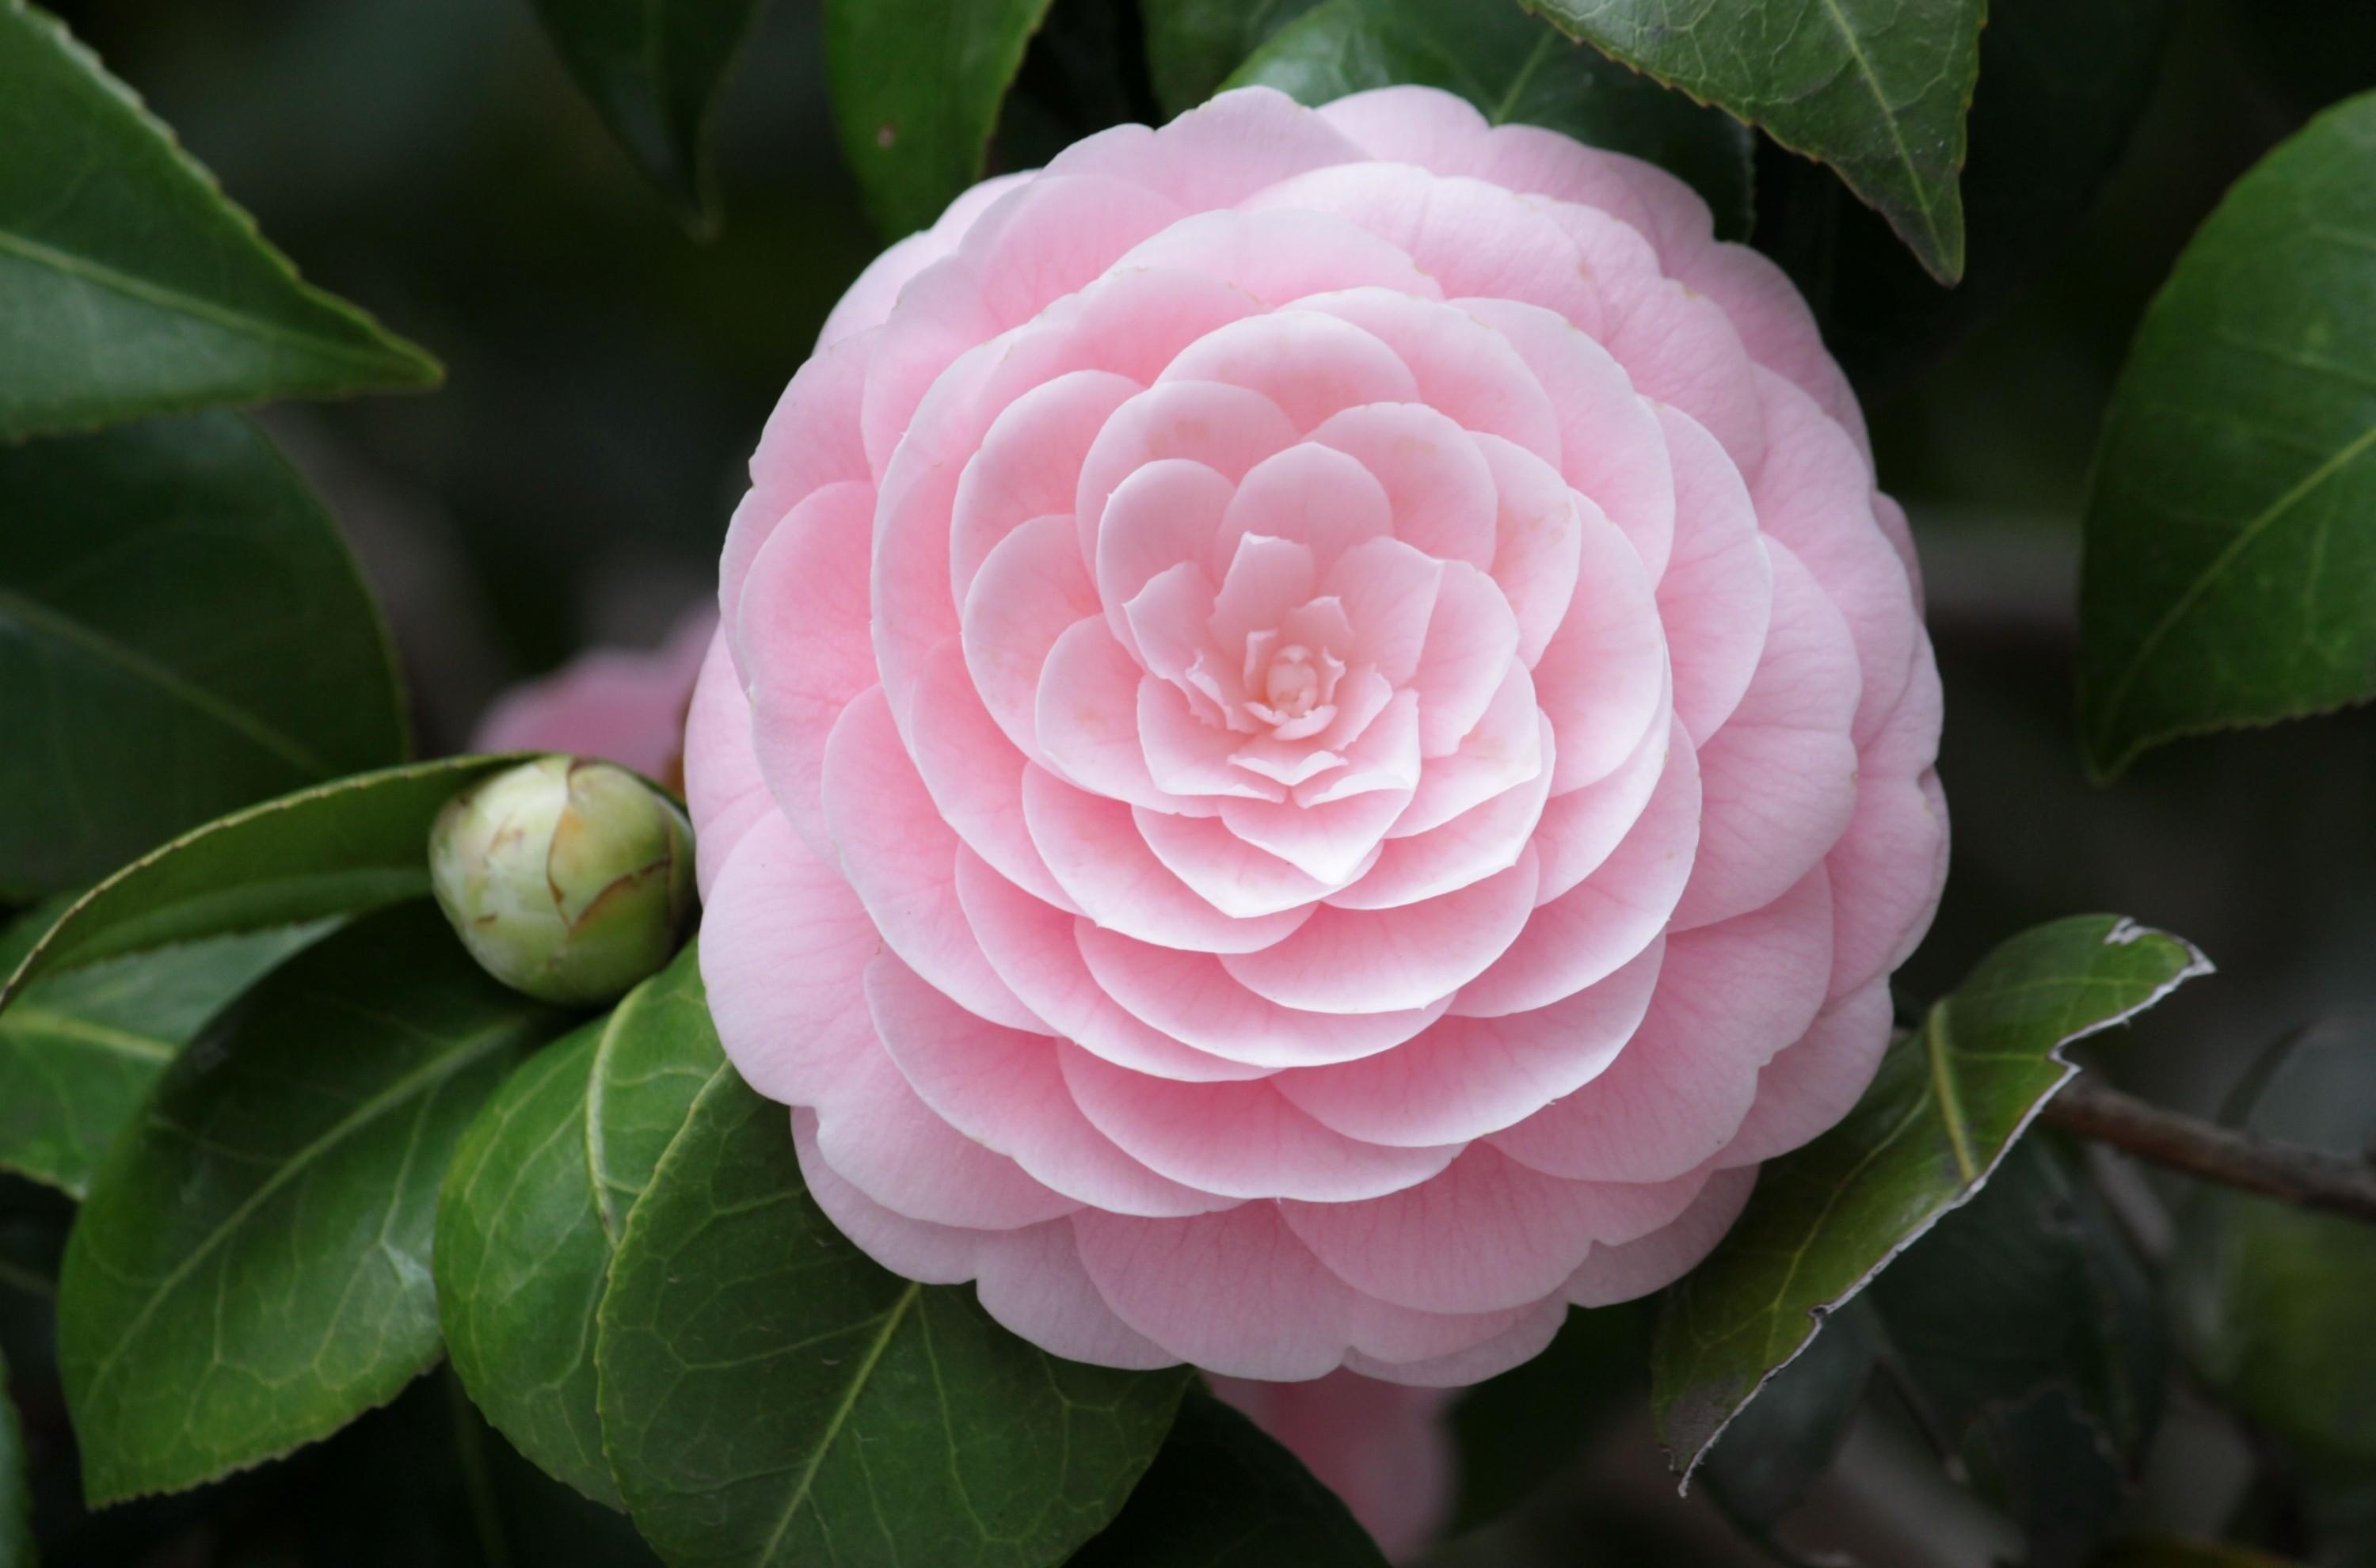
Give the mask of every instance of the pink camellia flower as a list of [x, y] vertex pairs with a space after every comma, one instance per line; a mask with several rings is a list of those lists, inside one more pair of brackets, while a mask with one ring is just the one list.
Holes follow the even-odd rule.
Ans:
[[715, 612], [705, 606], [684, 614], [658, 649], [594, 648], [548, 676], [512, 687], [500, 695], [478, 723], [469, 749], [481, 752], [535, 751], [566, 752], [617, 763], [664, 783], [674, 782], [680, 767], [687, 711], [695, 680], [718, 624]]
[[1473, 1381], [1539, 1350], [1566, 1309], [1647, 1292], [1704, 1256], [1743, 1203], [1757, 1163], [1833, 1123], [1870, 1079], [1890, 1024], [1884, 979], [1925, 929], [1943, 873], [1944, 803], [1931, 769], [1941, 710], [1902, 514], [1875, 492], [1857, 406], [1798, 295], [1754, 252], [1713, 241], [1706, 207], [1658, 170], [1533, 127], [1493, 127], [1451, 95], [1400, 88], [1306, 110], [1266, 89], [1230, 93], [1164, 127], [1100, 133], [1036, 173], [987, 182], [875, 263], [842, 301], [764, 433], [722, 560], [723, 627], [695, 696], [686, 764], [707, 907], [702, 965], [725, 1048], [753, 1087], [785, 1102], [813, 1195], [861, 1248], [910, 1278], [974, 1283], [988, 1313], [1051, 1352], [1089, 1361], [1300, 1381], [1342, 1367], [1412, 1384]]

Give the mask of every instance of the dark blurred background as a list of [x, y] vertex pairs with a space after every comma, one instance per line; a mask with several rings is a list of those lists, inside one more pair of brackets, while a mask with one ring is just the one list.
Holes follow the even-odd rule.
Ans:
[[[839, 291], [879, 246], [838, 160], [827, 112], [814, 0], [776, 0], [745, 57], [718, 125], [723, 232], [706, 245], [687, 240], [568, 82], [524, 0], [89, 0], [58, 7], [315, 282], [362, 303], [446, 361], [449, 382], [434, 396], [275, 410], [269, 427], [331, 500], [388, 603], [413, 683], [424, 750], [457, 749], [492, 693], [594, 642], [649, 644], [710, 588], [716, 551], [758, 427]], [[1883, 485], [1907, 504], [1920, 542], [1948, 702], [1943, 762], [1956, 838], [1945, 908], [1901, 983], [1911, 1005], [1950, 986], [1982, 950], [2026, 923], [2075, 910], [2112, 909], [2196, 939], [2222, 970], [2095, 1058], [2140, 1092], [2195, 1110], [2214, 1107], [2269, 1041], [2308, 1023], [2356, 1031], [2376, 993], [2376, 715], [2358, 713], [2165, 749], [2109, 790], [2085, 781], [2072, 727], [2077, 525], [2101, 409], [2139, 315], [2178, 250], [2231, 179], [2323, 104], [2376, 82], [2376, 6], [2364, 0], [2180, 0], [2152, 97], [2091, 220], [2043, 283], [1908, 388], [1870, 407]], [[1450, 1559], [1477, 1563], [1723, 1562], [1737, 1550], [1704, 1507], [1673, 1508], [1635, 1400], [1576, 1478]], [[1870, 1419], [1817, 1499], [1811, 1537], [1855, 1546], [1871, 1563], [1976, 1565], [1988, 1561], [1991, 1528], [1883, 1417]], [[1017, 162], [1144, 104], [1128, 12], [1104, 0], [1065, 0], [1006, 114], [1001, 157]], [[2147, 1485], [2163, 1520], [2213, 1528], [2241, 1481], [2232, 1434], [2179, 1409]]]

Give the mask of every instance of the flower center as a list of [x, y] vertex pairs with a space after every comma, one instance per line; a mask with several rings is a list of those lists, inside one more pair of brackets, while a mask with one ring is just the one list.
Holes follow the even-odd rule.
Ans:
[[1298, 644], [1282, 648], [1269, 664], [1263, 684], [1265, 705], [1286, 719], [1305, 717], [1321, 698], [1321, 680], [1309, 650]]

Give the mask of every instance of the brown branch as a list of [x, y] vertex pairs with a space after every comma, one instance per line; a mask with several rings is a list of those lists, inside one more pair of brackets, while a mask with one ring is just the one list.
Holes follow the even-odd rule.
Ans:
[[2190, 1175], [2304, 1206], [2376, 1222], [2376, 1167], [2366, 1161], [2236, 1131], [2158, 1107], [2084, 1077], [2070, 1083], [2043, 1108], [2042, 1122]]

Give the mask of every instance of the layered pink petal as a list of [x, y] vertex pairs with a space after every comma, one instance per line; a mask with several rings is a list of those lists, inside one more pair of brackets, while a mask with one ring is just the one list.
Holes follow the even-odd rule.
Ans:
[[1516, 1164], [1487, 1144], [1477, 1144], [1438, 1176], [1398, 1193], [1354, 1204], [1282, 1203], [1281, 1217], [1327, 1268], [1365, 1294], [1399, 1305], [1436, 1313], [1481, 1313], [1529, 1305], [1558, 1290], [1595, 1241], [1629, 1241], [1672, 1220], [1703, 1188], [1705, 1171], [1654, 1185], [1567, 1182]]
[[1432, 406], [1418, 403], [1379, 403], [1344, 410], [1312, 431], [1311, 440], [1351, 456], [1380, 483], [1387, 495], [1393, 536], [1438, 560], [1490, 567], [1495, 547], [1498, 502], [1491, 470], [1474, 441], [1449, 416]]
[[1698, 750], [1704, 802], [1701, 841], [1691, 881], [1674, 915], [1678, 927], [1688, 928], [1757, 909], [1791, 886], [1842, 837], [1856, 808], [1858, 757], [1848, 733], [1858, 692], [1856, 655], [1844, 621], [1793, 555], [1776, 542], [1770, 545], [1776, 569], [1774, 623], [1754, 677], [1729, 722]]
[[1822, 1005], [1831, 943], [1829, 884], [1819, 868], [1776, 904], [1715, 926], [1669, 936], [1659, 987], [1640, 1031], [1610, 1068], [1578, 1093], [1492, 1136], [1497, 1147], [1538, 1170], [1580, 1181], [1659, 1182], [1680, 1175], [1717, 1155], [1738, 1130], [1754, 1097], [1757, 1070], [1807, 1029]]
[[1281, 1074], [1275, 1081], [1280, 1092], [1324, 1124], [1367, 1141], [1433, 1145], [1463, 1143], [1513, 1125], [1590, 1082], [1616, 1060], [1644, 1019], [1663, 960], [1663, 943], [1657, 941], [1613, 974], [1550, 1007], [1511, 1018], [1443, 1017], [1403, 1047], [1338, 1065]]
[[854, 481], [816, 491], [787, 517], [751, 567], [751, 610], [724, 627], [753, 713], [749, 740], [779, 807], [814, 845], [825, 843], [821, 782], [827, 737], [849, 700], [877, 683], [865, 638], [870, 606], [866, 576], [872, 492]]
[[752, 748], [750, 710], [722, 631], [713, 636], [698, 676], [686, 720], [684, 744], [687, 805], [703, 826], [695, 840], [697, 883], [705, 900], [709, 897], [729, 855], [749, 831], [776, 810]]
[[1360, 1014], [1427, 1007], [1450, 995], [1491, 966], [1524, 927], [1533, 909], [1538, 863], [1529, 847], [1509, 869], [1434, 898], [1382, 909], [1315, 909], [1291, 933], [1261, 948], [1225, 954], [1222, 966], [1241, 985], [1281, 1004], [1313, 1011]]
[[1170, 1039], [1219, 1056], [1262, 1068], [1306, 1066], [1370, 1057], [1396, 1047], [1428, 1027], [1444, 1010], [1442, 1001], [1419, 1008], [1360, 1014], [1314, 1012], [1282, 1006], [1241, 986], [1214, 956], [1158, 947], [1099, 928], [1083, 925], [1076, 932], [1080, 953], [1101, 990], [1131, 1014]]
[[1073, 1221], [1084, 1266], [1117, 1315], [1138, 1332], [1180, 1352], [1186, 1360], [1228, 1375], [1280, 1381], [1323, 1376], [1357, 1350], [1391, 1364], [1450, 1356], [1506, 1331], [1526, 1313], [1432, 1314], [1392, 1306], [1360, 1294], [1320, 1265], [1270, 1205], [1247, 1205], [1222, 1214], [1168, 1223], [1084, 1213]]
[[1752, 1169], [1713, 1171], [1693, 1204], [1671, 1224], [1637, 1240], [1616, 1246], [1596, 1247], [1570, 1277], [1564, 1289], [1568, 1300], [1579, 1306], [1595, 1307], [1633, 1300], [1672, 1282], [1704, 1259], [1717, 1244], [1747, 1203], [1756, 1178]]
[[1243, 919], [1228, 916], [1197, 895], [1159, 861], [1136, 830], [1129, 805], [1079, 790], [1036, 768], [1025, 776], [1024, 801], [1027, 826], [1056, 881], [1089, 920], [1146, 943], [1209, 953], [1242, 953], [1265, 948], [1285, 939], [1313, 917], [1310, 908]]
[[1269, 1081], [1186, 1083], [1130, 1073], [1091, 1054], [1059, 1044], [1059, 1061], [1073, 1098], [1094, 1125], [1147, 1168], [1194, 1188], [1238, 1198], [1296, 1196], [1334, 1203], [1377, 1195], [1416, 1183], [1443, 1168], [1458, 1151], [1452, 1147], [1390, 1147], [1348, 1138], [1322, 1125], [1280, 1095]]
[[864, 980], [868, 1006], [886, 1054], [935, 1117], [983, 1148], [1004, 1155], [1022, 1170], [1072, 1200], [1111, 1212], [1154, 1216], [1182, 1216], [1228, 1207], [1231, 1201], [1159, 1178], [1095, 1130], [1075, 1103], [1056, 1062], [1057, 1045], [1047, 1037], [1000, 1028], [958, 1006], [889, 954], [871, 961]]
[[1089, 972], [1076, 941], [1077, 918], [1032, 897], [992, 870], [978, 857], [961, 851], [956, 871], [960, 901], [989, 961], [1022, 1001], [1061, 1036], [1120, 1066], [1187, 1082], [1243, 1080], [1265, 1075], [1266, 1069], [1220, 1058], [1194, 1049], [1149, 1027], [1122, 1008]]
[[940, 988], [985, 1018], [1025, 1029], [1043, 1027], [998, 976], [983, 955], [959, 904], [955, 881], [959, 841], [936, 811], [911, 758], [901, 747], [879, 687], [849, 705], [828, 743], [824, 779], [826, 822], [843, 871], [885, 944]]

